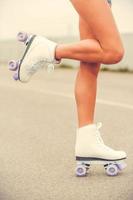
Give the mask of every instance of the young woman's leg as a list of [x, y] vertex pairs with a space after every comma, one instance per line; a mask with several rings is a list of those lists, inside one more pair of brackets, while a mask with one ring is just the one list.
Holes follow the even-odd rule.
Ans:
[[[92, 124], [94, 119], [94, 113], [96, 96], [97, 80], [97, 76], [99, 71], [100, 65], [100, 63], [89, 63], [80, 61], [80, 68], [77, 74], [75, 85], [75, 97], [77, 106], [78, 120], [79, 127], [81, 127], [87, 124]], [[95, 37], [92, 32], [89, 26], [83, 18], [79, 17], [79, 24], [80, 38], [81, 40], [88, 39], [95, 39]]]
[[119, 32], [118, 31], [109, 5], [107, 1], [105, 0], [71, 0], [72, 3], [74, 7], [78, 13], [86, 22], [89, 25], [92, 32], [95, 37], [95, 39], [90, 39], [88, 38], [78, 42], [70, 44], [59, 44], [56, 50], [56, 58], [58, 59], [65, 58], [74, 59], [86, 62], [96, 63], [113, 64], [119, 62], [123, 57], [124, 51]]
[[[79, 128], [87, 124], [91, 124], [94, 123], [94, 114], [96, 98], [97, 86], [97, 78], [100, 67], [100, 63], [92, 63], [84, 62], [80, 61], [80, 68], [77, 74], [76, 80], [75, 83], [75, 97], [77, 106], [78, 120]], [[95, 39], [95, 37], [88, 23], [80, 16], [79, 17], [79, 26], [80, 38], [81, 40], [90, 39]]]
[[[52, 41], [51, 41], [44, 37], [37, 37], [33, 38], [32, 45], [30, 45], [30, 48], [36, 46], [36, 48], [32, 48], [32, 52], [28, 50], [22, 60], [19, 67], [20, 69], [17, 76], [20, 81], [25, 82], [29, 81], [30, 77], [40, 69], [40, 57], [42, 60], [42, 62], [51, 63], [51, 64], [60, 63], [62, 58], [75, 59], [83, 62], [96, 63], [113, 64], [119, 62], [122, 58], [124, 54], [123, 46], [121, 40], [120, 35], [117, 29], [110, 7], [106, 0], [71, 0], [74, 7], [77, 11], [80, 17], [89, 25], [90, 29], [94, 36], [94, 38], [87, 38], [75, 43], [67, 44], [58, 44]], [[53, 68], [53, 65], [49, 65], [49, 68]], [[12, 66], [12, 61], [11, 64]]]
[[[100, 62], [95, 62], [99, 59], [94, 59], [92, 64], [91, 62], [87, 63], [81, 60], [80, 67], [77, 77], [76, 81], [75, 90], [75, 94], [77, 106], [79, 122], [79, 127], [76, 133], [75, 154], [77, 162], [76, 173], [78, 176], [82, 176], [86, 175], [86, 164], [88, 169], [91, 163], [92, 164], [94, 160], [101, 164], [105, 164], [105, 168], [108, 175], [116, 175], [119, 170], [119, 164], [116, 168], [116, 163], [123, 160], [127, 157], [126, 153], [123, 151], [117, 151], [105, 145], [100, 134], [99, 128], [100, 128], [102, 124], [97, 124], [93, 123], [95, 105], [97, 82], [97, 77], [99, 70], [100, 66]], [[80, 14], [80, 21], [79, 25], [80, 31], [80, 36], [81, 40], [86, 38], [90, 41], [98, 41], [104, 53], [105, 52], [111, 49], [111, 46], [110, 39], [113, 43], [110, 32], [106, 31], [106, 27], [114, 31], [114, 38], [112, 33], [112, 37], [122, 50], [121, 42], [120, 38], [114, 23], [110, 14], [110, 9], [104, 0], [84, 0], [81, 4], [81, 0], [72, 0], [76, 8]], [[124, 162], [120, 164], [122, 169], [126, 166]], [[82, 10], [84, 2], [85, 2], [86, 7]], [[106, 164], [111, 161], [109, 160], [113, 161], [111, 165]], [[97, 16], [99, 18], [97, 21]], [[99, 7], [100, 9], [100, 14], [99, 11]], [[79, 4], [76, 2], [80, 2]], [[86, 6], [90, 6], [89, 8]], [[106, 23], [102, 22], [105, 21]]]

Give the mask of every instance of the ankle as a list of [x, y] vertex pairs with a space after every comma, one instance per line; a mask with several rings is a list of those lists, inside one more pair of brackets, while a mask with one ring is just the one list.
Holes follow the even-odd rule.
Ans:
[[94, 124], [94, 122], [92, 121], [90, 121], [86, 123], [79, 123], [79, 124], [78, 128], [82, 128], [86, 126]]
[[55, 52], [55, 58], [57, 61], [61, 61], [61, 57], [62, 59], [61, 54], [61, 47], [60, 49], [61, 45], [62, 44], [58, 44], [56, 47]]

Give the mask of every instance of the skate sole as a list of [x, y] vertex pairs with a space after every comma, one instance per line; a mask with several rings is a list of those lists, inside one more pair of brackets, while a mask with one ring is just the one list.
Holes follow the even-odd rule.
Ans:
[[107, 159], [92, 157], [82, 157], [76, 156], [76, 161], [120, 161], [126, 159], [126, 157], [119, 159]]
[[26, 55], [32, 43], [36, 36], [37, 35], [33, 35], [28, 43], [24, 53], [21, 60], [20, 59], [20, 64], [18, 70], [18, 77], [19, 81], [24, 82], [22, 81], [21, 81], [20, 76], [20, 72], [21, 66]]

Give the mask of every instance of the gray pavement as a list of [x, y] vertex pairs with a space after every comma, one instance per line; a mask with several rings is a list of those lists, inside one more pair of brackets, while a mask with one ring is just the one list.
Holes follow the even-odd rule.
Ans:
[[0, 70], [1, 75], [0, 80], [0, 171], [0, 200], [98, 200], [132, 200], [133, 198], [133, 117], [133, 74], [127, 74], [100, 72], [98, 79], [98, 91], [95, 118], [95, 122], [101, 121], [103, 124], [101, 131], [102, 136], [106, 144], [116, 149], [125, 150], [128, 155], [127, 163], [128, 165], [126, 169], [116, 177], [107, 177], [102, 166], [95, 165], [91, 167], [90, 172], [87, 177], [81, 178], [76, 177], [74, 172], [75, 168], [74, 149], [77, 123], [76, 108], [73, 94], [74, 86], [77, 70], [63, 69], [61, 70], [57, 69], [53, 74], [48, 74], [44, 71], [38, 72], [28, 85], [13, 81], [11, 77], [12, 73], [8, 71], [7, 67], [1, 67]]

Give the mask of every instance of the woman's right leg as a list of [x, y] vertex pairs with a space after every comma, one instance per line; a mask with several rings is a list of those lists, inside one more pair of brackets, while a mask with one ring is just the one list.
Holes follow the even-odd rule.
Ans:
[[[100, 63], [94, 63], [82, 62], [81, 60], [80, 64], [80, 68], [79, 68], [75, 82], [75, 88], [74, 93], [75, 91], [75, 97], [77, 109], [78, 119], [78, 126], [79, 128], [84, 126], [88, 124], [93, 124], [94, 122], [94, 114], [96, 97], [97, 87], [97, 78], [100, 67]], [[79, 27], [80, 37], [81, 41], [85, 39], [95, 39], [95, 37], [92, 32], [88, 24], [82, 19], [84, 18], [79, 17]]]
[[[91, 164], [96, 163], [100, 164], [104, 164], [106, 171], [108, 175], [116, 175], [120, 169], [124, 169], [126, 165], [122, 161], [126, 158], [127, 154], [123, 151], [117, 151], [105, 145], [100, 135], [99, 129], [102, 124], [97, 124], [93, 123], [93, 118], [95, 103], [97, 79], [97, 75], [100, 67], [100, 63], [87, 63], [81, 62], [79, 73], [76, 82], [76, 96], [79, 118], [79, 127], [77, 130], [76, 136], [75, 153], [77, 164], [76, 173], [78, 176], [82, 176], [86, 175], [87, 170]], [[88, 38], [97, 38], [95, 33], [88, 23], [80, 16], [81, 21], [80, 26], [80, 33], [81, 39]], [[97, 0], [97, 2], [101, 2], [104, 0]], [[90, 2], [96, 0], [86, 0]], [[105, 35], [105, 41], [107, 36]], [[119, 162], [120, 159], [120, 163]]]
[[85, 62], [97, 63], [112, 64], [119, 62], [122, 58], [124, 53], [124, 51], [122, 43], [119, 32], [118, 31], [109, 5], [108, 4], [106, 0], [71, 0], [72, 3], [74, 7], [77, 11], [80, 16], [88, 23], [95, 37], [95, 39], [86, 39], [75, 43], [69, 44], [60, 44], [57, 46], [56, 53], [56, 57], [57, 59], [66, 58], [79, 60]]
[[[77, 107], [78, 121], [78, 126], [79, 128], [84, 126], [87, 124], [93, 124], [94, 122], [94, 115], [96, 99], [97, 87], [97, 78], [100, 68], [101, 63], [96, 63], [82, 62], [81, 60], [80, 65], [80, 67], [78, 71], [75, 83], [75, 91], [74, 89], [76, 102]], [[80, 39], [81, 41], [87, 39], [96, 39], [88, 23], [80, 16], [79, 17], [79, 27]]]

